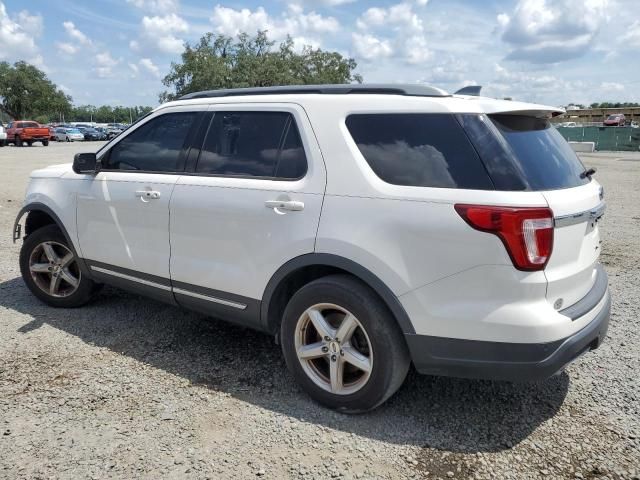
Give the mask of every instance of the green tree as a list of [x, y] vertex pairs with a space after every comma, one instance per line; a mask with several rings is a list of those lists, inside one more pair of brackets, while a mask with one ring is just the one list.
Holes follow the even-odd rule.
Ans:
[[163, 84], [172, 90], [160, 93], [160, 102], [174, 99], [182, 95], [197, 91], [213, 89], [303, 84], [326, 84], [362, 82], [362, 77], [354, 71], [357, 65], [354, 59], [344, 57], [336, 52], [325, 51], [307, 46], [300, 52], [295, 51], [292, 39], [289, 37], [275, 49], [275, 42], [269, 40], [266, 31], [259, 31], [254, 38], [243, 32], [235, 39], [222, 35], [207, 33], [194, 45], [187, 44], [181, 57], [182, 63], [172, 62], [169, 74], [164, 77]]
[[15, 119], [22, 118], [32, 118], [38, 116], [65, 114], [71, 110], [71, 97], [65, 94], [53, 83], [48, 79], [45, 73], [36, 67], [20, 60], [12, 65], [7, 62], [0, 62], [0, 109], [9, 116]]

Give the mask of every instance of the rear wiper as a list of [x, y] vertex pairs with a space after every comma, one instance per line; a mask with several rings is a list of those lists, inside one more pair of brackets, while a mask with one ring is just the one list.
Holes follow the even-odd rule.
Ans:
[[597, 170], [594, 168], [589, 168], [580, 174], [580, 178], [582, 178], [583, 179], [588, 177], [590, 179], [595, 174]]

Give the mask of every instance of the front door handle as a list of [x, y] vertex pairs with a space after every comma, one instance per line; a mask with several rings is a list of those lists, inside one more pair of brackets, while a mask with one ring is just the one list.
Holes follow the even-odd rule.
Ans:
[[265, 206], [268, 208], [272, 208], [277, 213], [284, 213], [280, 211], [286, 210], [289, 211], [302, 211], [304, 208], [304, 203], [300, 201], [274, 200], [270, 200], [265, 202]]
[[140, 198], [143, 202], [147, 202], [151, 200], [159, 199], [161, 195], [159, 191], [145, 190], [140, 190], [135, 192], [135, 196]]

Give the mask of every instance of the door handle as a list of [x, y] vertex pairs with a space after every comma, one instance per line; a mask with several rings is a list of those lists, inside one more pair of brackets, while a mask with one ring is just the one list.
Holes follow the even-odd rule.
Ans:
[[300, 201], [292, 201], [282, 200], [284, 201], [276, 200], [270, 200], [265, 202], [265, 207], [274, 209], [278, 213], [282, 213], [281, 210], [294, 211], [302, 211], [304, 208], [304, 203]]
[[140, 190], [135, 192], [135, 196], [140, 198], [143, 202], [146, 202], [153, 199], [159, 199], [161, 195], [159, 191], [144, 190]]

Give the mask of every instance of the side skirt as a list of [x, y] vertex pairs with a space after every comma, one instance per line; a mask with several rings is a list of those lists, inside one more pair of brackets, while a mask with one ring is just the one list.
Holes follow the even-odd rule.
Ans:
[[90, 260], [84, 260], [92, 277], [95, 281], [105, 283], [122, 289], [167, 303], [178, 306], [242, 326], [258, 330], [264, 330], [260, 322], [260, 300], [253, 299], [177, 281], [124, 268]]

